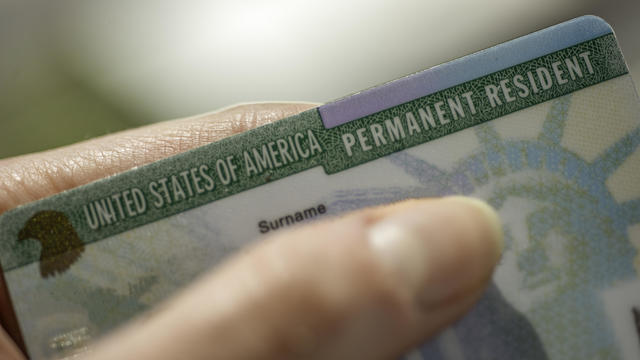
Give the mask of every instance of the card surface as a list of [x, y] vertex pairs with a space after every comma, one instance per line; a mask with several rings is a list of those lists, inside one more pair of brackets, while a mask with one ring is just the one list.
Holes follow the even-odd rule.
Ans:
[[20, 330], [20, 334], [32, 358], [61, 358], [82, 351], [95, 339], [168, 297], [213, 265], [248, 242], [292, 226], [367, 206], [410, 198], [461, 194], [483, 198], [496, 208], [504, 222], [505, 250], [492, 282], [482, 299], [467, 316], [429, 343], [407, 355], [407, 359], [543, 359], [640, 358], [640, 154], [640, 102], [611, 28], [603, 20], [588, 15], [362, 92], [233, 137], [11, 210], [0, 218], [0, 260]]

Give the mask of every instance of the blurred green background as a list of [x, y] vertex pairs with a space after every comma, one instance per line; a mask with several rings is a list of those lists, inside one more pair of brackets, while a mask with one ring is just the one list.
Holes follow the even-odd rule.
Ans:
[[123, 1], [0, 1], [0, 158], [53, 148], [108, 133], [152, 122], [202, 113], [239, 102], [281, 100], [324, 102], [455, 58], [580, 15], [591, 14], [601, 16], [614, 27], [636, 82], [640, 79], [640, 1], [636, 0], [548, 0], [526, 1], [501, 0], [485, 1], [359, 1], [327, 0], [320, 2], [290, 1]]

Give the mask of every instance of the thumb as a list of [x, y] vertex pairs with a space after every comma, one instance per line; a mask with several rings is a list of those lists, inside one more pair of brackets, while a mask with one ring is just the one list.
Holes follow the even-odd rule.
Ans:
[[453, 197], [402, 202], [391, 206], [366, 209], [344, 217], [285, 232], [260, 243], [224, 264], [216, 271], [206, 276], [148, 318], [130, 326], [98, 346], [93, 354], [96, 359], [181, 358], [206, 359], [384, 359], [399, 355], [428, 338], [463, 315], [480, 296], [499, 258], [502, 246], [501, 229], [495, 212], [483, 202], [467, 198]]

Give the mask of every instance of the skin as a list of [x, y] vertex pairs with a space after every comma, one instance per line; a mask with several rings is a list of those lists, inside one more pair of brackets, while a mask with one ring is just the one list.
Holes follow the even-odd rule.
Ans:
[[[282, 232], [250, 247], [205, 274], [176, 296], [98, 342], [88, 357], [92, 359], [259, 359], [381, 359], [396, 358], [412, 347], [423, 342], [464, 314], [480, 296], [500, 255], [500, 232], [485, 210], [462, 199], [424, 199], [361, 210], [344, 216]], [[253, 104], [233, 107], [219, 112], [147, 126], [40, 153], [0, 160], [0, 213], [17, 206], [259, 126], [310, 108], [313, 104]], [[8, 335], [0, 330], [0, 359], [24, 359]]]

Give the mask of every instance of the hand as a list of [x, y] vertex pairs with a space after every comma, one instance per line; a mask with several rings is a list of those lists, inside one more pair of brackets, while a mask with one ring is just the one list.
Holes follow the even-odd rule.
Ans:
[[[496, 213], [483, 202], [460, 197], [406, 201], [388, 206], [366, 209], [345, 216], [280, 233], [256, 244], [220, 265], [171, 299], [155, 308], [148, 316], [136, 320], [97, 343], [89, 357], [95, 359], [382, 359], [397, 357], [462, 316], [482, 294], [501, 252], [502, 236]], [[157, 124], [95, 139], [60, 149], [0, 161], [0, 212], [30, 201], [178, 153], [301, 111], [311, 106], [298, 104], [259, 104], [240, 106], [209, 115]], [[23, 359], [20, 353], [5, 334], [0, 334], [0, 358]]]

